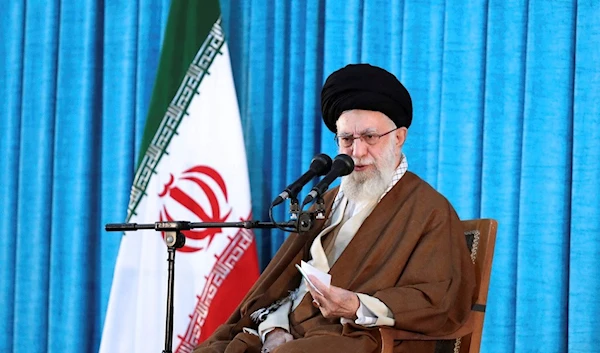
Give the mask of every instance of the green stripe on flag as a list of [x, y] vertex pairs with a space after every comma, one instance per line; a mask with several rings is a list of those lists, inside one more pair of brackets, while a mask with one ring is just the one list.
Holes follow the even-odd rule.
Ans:
[[149, 181], [154, 174], [155, 169], [165, 152], [181, 121], [187, 114], [187, 109], [192, 98], [225, 41], [224, 34], [222, 29], [219, 4], [217, 0], [206, 1], [192, 0], [173, 0], [171, 6], [156, 79], [153, 91], [138, 160], [138, 165], [132, 186], [128, 209], [127, 221], [131, 218], [144, 195]]

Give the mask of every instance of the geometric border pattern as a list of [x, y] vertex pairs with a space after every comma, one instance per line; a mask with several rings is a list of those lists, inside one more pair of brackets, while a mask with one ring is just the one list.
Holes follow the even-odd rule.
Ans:
[[[244, 254], [251, 246], [254, 240], [253, 233], [250, 229], [240, 229], [231, 241], [226, 249], [218, 259], [215, 265], [211, 271], [207, 276], [207, 282], [204, 287], [202, 292], [197, 298], [197, 303], [192, 314], [188, 315], [190, 322], [184, 335], [177, 335], [181, 341], [174, 353], [190, 353], [196, 346], [199, 342], [203, 326], [208, 315], [211, 303], [223, 282], [233, 269], [237, 263]], [[213, 308], [213, 310], [218, 310], [218, 308]]]
[[224, 35], [221, 25], [221, 17], [219, 17], [212, 27], [210, 32], [197, 53], [189, 67], [157, 130], [137, 169], [131, 190], [127, 213], [127, 221], [133, 216], [139, 204], [145, 195], [148, 184], [152, 176], [156, 174], [155, 169], [163, 156], [173, 136], [177, 134], [177, 130], [183, 118], [188, 115], [187, 111], [192, 99], [204, 77], [209, 73], [209, 69], [217, 54], [222, 54], [221, 49], [225, 41]]

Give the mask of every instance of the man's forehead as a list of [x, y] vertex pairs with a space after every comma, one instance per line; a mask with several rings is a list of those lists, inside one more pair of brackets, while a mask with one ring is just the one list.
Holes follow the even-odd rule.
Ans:
[[359, 110], [353, 110], [342, 113], [336, 123], [337, 127], [338, 133], [353, 132], [353, 133], [360, 132], [358, 133], [367, 132], [375, 132], [381, 129], [394, 125], [392, 121], [384, 114], [380, 112]]
[[338, 131], [338, 135], [347, 135], [360, 134], [371, 133], [375, 133], [379, 130], [378, 129], [374, 127], [370, 127], [362, 128], [355, 127], [353, 128], [339, 128]]

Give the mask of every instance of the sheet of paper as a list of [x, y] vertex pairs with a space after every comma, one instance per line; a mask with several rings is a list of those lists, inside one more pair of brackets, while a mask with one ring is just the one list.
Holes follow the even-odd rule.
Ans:
[[[331, 275], [320, 270], [315, 267], [304, 261], [301, 261], [301, 266], [296, 265], [296, 266], [302, 274], [303, 276], [312, 287], [316, 289], [316, 288], [311, 282], [308, 277], [310, 275], [314, 276], [328, 288], [331, 283]], [[319, 292], [319, 294], [323, 294]]]
[[316, 287], [308, 277], [308, 276], [302, 268], [297, 264], [295, 264], [295, 266], [299, 271], [302, 275], [304, 279], [308, 284], [310, 286], [318, 293], [321, 295], [323, 295], [323, 293], [319, 290]]

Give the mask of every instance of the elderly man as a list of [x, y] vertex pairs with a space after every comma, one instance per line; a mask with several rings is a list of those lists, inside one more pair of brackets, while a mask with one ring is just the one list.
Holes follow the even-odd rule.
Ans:
[[[321, 103], [324, 122], [334, 134], [340, 152], [351, 156], [355, 163], [354, 171], [342, 179], [341, 185], [324, 195], [327, 214], [326, 220], [316, 222], [312, 230], [303, 234], [291, 234], [231, 318], [195, 350], [196, 353], [213, 352], [274, 352], [376, 352], [381, 348], [377, 326], [391, 326], [406, 332], [408, 337], [419, 335], [431, 340], [404, 340], [395, 347], [395, 352], [436, 352], [436, 338], [462, 334], [473, 302], [474, 275], [460, 221], [449, 202], [419, 177], [408, 171], [408, 161], [402, 150], [412, 118], [411, 96], [394, 75], [380, 68], [365, 64], [347, 66], [330, 75], [322, 88]], [[310, 276], [313, 286], [304, 281], [295, 267], [303, 260], [332, 276], [330, 287]]]

